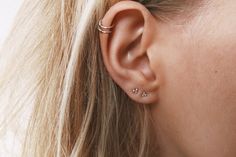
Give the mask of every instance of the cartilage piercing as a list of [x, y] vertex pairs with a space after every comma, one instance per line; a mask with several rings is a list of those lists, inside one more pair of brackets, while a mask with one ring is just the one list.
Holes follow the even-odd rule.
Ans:
[[97, 29], [102, 33], [107, 34], [112, 33], [112, 29], [114, 26], [115, 25], [109, 26], [105, 26], [102, 24], [102, 20], [99, 20], [99, 21]]

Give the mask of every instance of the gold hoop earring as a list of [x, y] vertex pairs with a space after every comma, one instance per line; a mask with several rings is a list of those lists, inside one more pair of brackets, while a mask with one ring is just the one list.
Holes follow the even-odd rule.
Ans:
[[101, 33], [108, 34], [112, 33], [112, 28], [113, 30], [114, 25], [110, 26], [105, 26], [102, 24], [102, 20], [99, 20], [98, 27], [97, 28]]

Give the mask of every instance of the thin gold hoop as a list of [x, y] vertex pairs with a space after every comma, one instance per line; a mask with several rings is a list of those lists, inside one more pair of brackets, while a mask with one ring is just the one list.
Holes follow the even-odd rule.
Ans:
[[112, 29], [114, 26], [115, 25], [109, 26], [105, 26], [102, 24], [102, 20], [99, 20], [98, 27], [97, 29], [102, 33], [107, 34], [112, 33]]

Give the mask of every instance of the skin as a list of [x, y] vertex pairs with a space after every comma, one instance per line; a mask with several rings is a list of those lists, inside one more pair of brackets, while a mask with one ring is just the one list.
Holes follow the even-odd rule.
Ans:
[[[101, 46], [105, 65], [110, 75], [123, 90], [136, 102], [150, 105], [157, 141], [160, 147], [160, 157], [236, 157], [236, 115], [236, 45], [236, 0], [215, 0], [213, 1], [205, 0], [203, 5], [194, 16], [189, 17], [188, 20], [183, 20], [184, 17], [179, 17], [169, 22], [164, 22], [156, 18], [144, 7], [138, 3], [130, 1], [123, 1], [116, 4], [107, 12], [103, 19], [103, 25], [108, 26], [115, 22], [116, 26], [111, 34], [100, 34]], [[142, 97], [138, 94], [132, 94], [130, 90], [136, 87], [149, 93], [148, 97]]]

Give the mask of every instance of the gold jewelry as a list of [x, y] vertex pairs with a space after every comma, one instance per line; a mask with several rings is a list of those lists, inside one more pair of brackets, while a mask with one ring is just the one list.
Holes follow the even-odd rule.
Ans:
[[138, 94], [139, 93], [139, 89], [138, 88], [134, 88], [133, 90], [132, 88], [132, 93], [134, 94]]
[[[131, 90], [132, 94], [135, 94], [136, 95], [140, 93], [140, 96], [143, 97], [148, 97], [149, 94], [145, 91], [143, 90], [138, 89], [140, 88], [134, 88]], [[139, 92], [142, 91], [141, 93]]]
[[97, 29], [102, 33], [107, 34], [112, 33], [112, 29], [114, 26], [115, 25], [109, 26], [105, 26], [102, 24], [102, 20], [99, 20], [99, 21]]
[[148, 95], [148, 93], [144, 91], [143, 92], [141, 95], [141, 97], [147, 97]]

